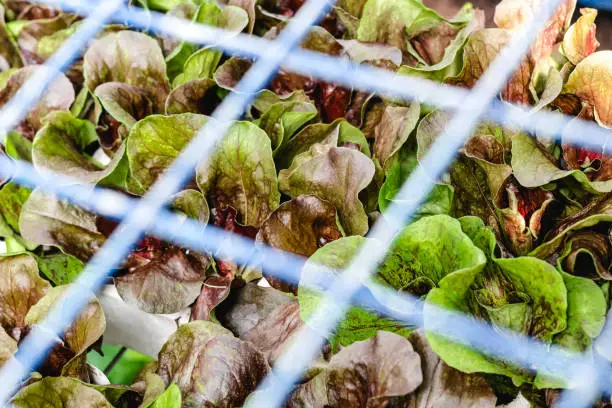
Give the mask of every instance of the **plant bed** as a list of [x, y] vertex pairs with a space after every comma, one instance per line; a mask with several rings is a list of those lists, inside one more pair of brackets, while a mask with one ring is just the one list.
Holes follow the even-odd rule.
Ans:
[[[515, 360], [494, 357], [477, 348], [443, 337], [435, 320], [437, 307], [463, 314], [474, 326], [523, 335], [553, 349], [581, 353], [609, 369], [611, 353], [602, 334], [610, 305], [612, 270], [612, 157], [604, 150], [570, 145], [567, 132], [558, 141], [482, 120], [441, 177], [432, 177], [430, 194], [399, 233], [373, 276], [361, 288], [340, 324], [329, 334], [312, 320], [324, 297], [319, 282], [332, 282], [364, 246], [371, 244], [373, 225], [396, 222], [387, 210], [410, 203], [397, 196], [405, 180], [423, 169], [424, 157], [452, 118], [452, 113], [415, 101], [399, 100], [280, 69], [267, 83], [193, 172], [186, 185], [166, 203], [188, 236], [195, 221], [201, 231], [220, 233], [215, 251], [202, 252], [151, 233], [144, 234], [69, 328], [56, 339], [45, 361], [23, 379], [11, 402], [18, 407], [246, 407], [272, 390], [257, 386], [284, 380], [277, 370], [294, 341], [307, 338], [322, 344], [309, 368], [289, 391], [286, 407], [493, 407], [502, 405], [552, 407], [563, 390], [577, 386], [558, 372], [517, 365]], [[242, 55], [226, 53], [223, 43], [200, 46], [118, 22], [108, 23], [64, 73], [59, 74], [28, 114], [3, 140], [0, 156], [31, 164], [40, 174], [59, 173], [82, 188], [97, 187], [137, 200], [148, 193], [203, 126], [221, 126], [214, 113], [256, 62]], [[416, 77], [466, 90], [473, 88], [511, 38], [531, 23], [533, 2], [506, 0], [486, 12], [467, 4], [446, 18], [417, 0], [341, 0], [307, 33], [300, 47], [399, 76]], [[41, 325], [48, 312], [110, 238], [127, 233], [116, 220], [53, 195], [42, 185], [33, 190], [10, 177], [0, 177], [0, 368], [11, 361], [27, 335]], [[534, 112], [555, 112], [605, 128], [612, 128], [612, 54], [597, 41], [597, 9], [577, 9], [575, 0], [563, 0], [499, 96], [501, 103], [523, 105]], [[19, 0], [0, 0], [0, 109], [8, 104], [29, 79], [44, 75], [44, 63], [87, 21], [75, 14]], [[269, 40], [277, 39], [304, 2], [138, 0], [129, 5], [153, 19], [163, 13], [213, 27]], [[237, 253], [242, 262], [228, 256], [227, 248], [244, 246], [269, 254], [271, 248], [294, 254], [300, 266], [279, 272], [272, 261]], [[383, 300], [379, 285], [420, 305], [408, 321]], [[593, 407], [610, 406], [609, 394], [599, 393]], [[103, 212], [118, 203], [98, 203]]]

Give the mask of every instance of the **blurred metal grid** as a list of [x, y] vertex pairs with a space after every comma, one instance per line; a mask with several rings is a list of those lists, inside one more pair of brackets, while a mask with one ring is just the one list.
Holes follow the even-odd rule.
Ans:
[[[90, 293], [98, 288], [112, 268], [118, 265], [145, 230], [198, 250], [217, 251], [241, 262], [249, 262], [251, 254], [257, 253], [263, 266], [280, 274], [287, 270], [292, 272], [286, 279], [296, 279], [303, 261], [274, 249], [254, 245], [246, 239], [209, 226], [205, 229], [191, 220], [181, 220], [164, 209], [165, 204], [181, 187], [200, 160], [206, 160], [232, 120], [239, 117], [243, 110], [281, 64], [291, 70], [341, 84], [405, 99], [414, 99], [457, 112], [455, 118], [427, 154], [418, 170], [406, 182], [399, 194], [405, 205], [392, 205], [385, 214], [390, 223], [377, 223], [368, 235], [375, 244], [366, 245], [342, 275], [330, 284], [323, 305], [310, 324], [325, 332], [333, 330], [350, 301], [361, 300], [352, 298], [363, 286], [392, 243], [395, 233], [402, 228], [427, 194], [432, 185], [443, 172], [479, 120], [487, 118], [504, 125], [513, 125], [558, 139], [562, 133], [581, 135], [570, 142], [588, 146], [606, 146], [611, 133], [592, 124], [548, 112], [533, 113], [495, 100], [497, 95], [560, 0], [548, 1], [526, 32], [517, 34], [471, 92], [409, 77], [398, 78], [383, 70], [355, 65], [332, 57], [301, 50], [292, 50], [330, 5], [324, 1], [310, 0], [274, 42], [189, 23], [189, 29], [176, 33], [174, 19], [121, 6], [121, 1], [108, 2], [94, 7], [90, 2], [51, 0], [46, 3], [90, 15], [79, 29], [46, 64], [45, 74], [29, 80], [11, 102], [0, 111], [0, 135], [11, 129], [23, 117], [52, 81], [57, 72], [66, 68], [106, 21], [122, 19], [142, 28], [147, 28], [197, 43], [212, 43], [223, 50], [259, 58], [232, 94], [228, 96], [213, 115], [216, 119], [208, 122], [165, 174], [141, 200], [134, 201], [115, 192], [86, 188], [58, 188], [74, 182], [64, 178], [42, 178], [26, 163], [15, 163], [5, 157], [0, 160], [0, 174], [15, 176], [14, 181], [49, 191], [99, 213], [125, 220], [94, 258], [63, 300], [52, 311], [42, 325], [26, 338], [15, 358], [0, 371], [0, 401], [7, 401], [22, 377], [36, 367], [49, 348], [51, 339], [67, 327], [87, 301]], [[452, 323], [436, 327], [442, 334], [475, 346], [490, 354], [524, 365], [543, 367], [543, 371], [560, 372], [566, 380], [576, 379], [575, 372], [595, 371], [589, 358], [546, 346], [510, 333], [497, 333], [488, 326], [460, 316], [452, 316]], [[319, 341], [303, 334], [291, 348], [300, 352], [276, 364], [277, 382], [267, 378], [262, 385], [270, 387], [249, 401], [249, 406], [279, 406], [313, 356]], [[383, 304], [408, 307], [403, 309], [386, 307], [375, 301], [365, 304], [397, 319], [420, 325], [419, 319], [397, 310], [418, 311], [419, 300], [381, 288], [369, 287], [376, 293], [385, 295]], [[568, 393], [573, 407], [587, 405], [595, 387], [588, 392]], [[608, 366], [599, 367], [605, 388], [610, 389], [610, 371]], [[289, 268], [278, 268], [278, 258], [285, 258]], [[447, 321], [449, 312], [439, 310], [440, 321]], [[232, 250], [238, 240], [246, 252]], [[156, 224], [151, 222], [159, 213], [162, 221]], [[569, 125], [583, 132], [567, 132]], [[231, 239], [232, 245], [214, 245]], [[303, 357], [296, 363], [295, 355]]]

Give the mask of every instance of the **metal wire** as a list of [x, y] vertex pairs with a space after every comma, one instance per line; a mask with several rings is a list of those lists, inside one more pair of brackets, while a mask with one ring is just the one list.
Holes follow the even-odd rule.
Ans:
[[[464, 101], [469, 91], [465, 89], [446, 85], [419, 78], [396, 74], [386, 70], [366, 65], [353, 63], [348, 60], [303, 49], [294, 49], [282, 63], [284, 69], [363, 91], [374, 92], [380, 95], [399, 100], [416, 101], [447, 110], [454, 110], [459, 107], [465, 107]], [[530, 107], [513, 105], [500, 101], [494, 101], [482, 116], [504, 126], [518, 128], [545, 138], [560, 140], [562, 135], [564, 143], [572, 144], [603, 151], [612, 154], [612, 131], [595, 124], [556, 112], [544, 111], [533, 112]], [[257, 37], [236, 33], [228, 33], [224, 30], [156, 12], [136, 9], [121, 8], [112, 18], [118, 22], [128, 22], [138, 28], [145, 29], [196, 44], [214, 44], [218, 48], [227, 52], [251, 58], [260, 58], [272, 45], [272, 41]], [[90, 14], [94, 8], [93, 3], [70, 0], [41, 1], [79, 14]]]
[[[493, 100], [537, 33], [537, 23], [533, 22], [526, 38], [514, 38], [510, 48], [503, 51], [471, 92], [409, 77], [397, 77], [387, 71], [354, 64], [310, 51], [294, 51], [289, 54], [328, 5], [308, 1], [275, 42], [190, 24], [187, 30], [172, 17], [121, 8], [110, 17], [110, 1], [98, 7], [108, 13], [93, 12], [92, 3], [53, 0], [45, 3], [75, 8], [76, 12], [91, 14], [79, 29], [45, 65], [52, 67], [43, 75], [29, 80], [11, 102], [0, 111], [0, 135], [14, 127], [44, 91], [58, 71], [66, 68], [77, 53], [109, 18], [126, 20], [195, 43], [213, 43], [225, 50], [260, 59], [215, 113], [216, 120], [209, 121], [167, 173], [142, 200], [135, 204], [126, 197], [119, 199], [116, 193], [85, 188], [61, 189], [70, 198], [86, 206], [87, 200], [95, 196], [94, 211], [126, 220], [95, 257], [61, 303], [54, 308], [43, 325], [34, 329], [21, 345], [15, 359], [8, 362], [0, 372], [0, 402], [9, 398], [21, 378], [44, 356], [52, 338], [69, 324], [89, 299], [89, 293], [97, 288], [110, 269], [119, 264], [143, 231], [148, 230], [197, 250], [214, 251], [239, 261], [249, 262], [254, 253], [253, 243], [232, 235], [231, 245], [221, 245], [231, 234], [209, 226], [205, 229], [189, 220], [178, 223], [179, 219], [163, 209], [166, 202], [180, 187], [202, 156], [208, 157], [217, 139], [224, 134], [231, 120], [235, 119], [280, 64], [291, 70], [345, 85], [405, 99], [414, 99], [446, 109], [457, 110], [456, 116], [423, 161], [421, 166], [402, 188], [398, 201], [403, 201], [404, 209], [395, 204], [387, 210], [386, 217], [399, 221], [390, 228], [377, 224], [370, 234], [383, 246], [367, 245], [357, 258], [337, 281], [331, 283], [323, 305], [342, 306], [325, 315], [321, 311], [313, 322], [320, 330], [329, 332], [341, 317], [354, 293], [360, 290], [392, 242], [394, 235], [427, 194], [433, 181], [438, 178], [479, 119], [485, 116], [504, 125], [515, 126], [557, 139], [570, 126], [579, 131], [568, 133], [569, 141], [590, 147], [608, 146], [609, 132], [595, 125], [550, 112], [531, 113], [525, 108], [515, 107]], [[435, 311], [438, 321], [454, 322], [434, 328], [443, 334], [481, 349], [492, 355], [523, 365], [535, 364], [545, 371], [571, 374], [573, 369], [583, 367], [594, 368], [583, 358], [553, 347], [551, 356], [544, 345], [507, 333], [495, 333], [491, 328], [460, 315], [449, 318], [448, 311]], [[250, 402], [254, 405], [269, 403], [266, 407], [280, 405], [298, 375], [309, 362], [319, 340], [303, 336], [291, 347], [300, 358], [296, 367], [288, 367], [284, 357], [274, 371], [285, 370], [280, 382], [273, 383], [268, 377], [262, 385], [271, 387], [272, 398], [258, 392]], [[407, 296], [400, 296], [382, 287], [370, 287], [376, 293], [384, 293], [385, 306], [361, 296], [356, 302], [411, 324], [421, 324], [414, 315], [402, 313], [402, 304], [412, 311], [421, 308], [419, 301]], [[297, 278], [303, 259], [266, 247], [256, 251], [262, 264], [280, 273], [288, 269], [294, 273], [285, 279]], [[27, 177], [35, 174], [29, 170], [15, 177], [15, 181], [42, 185]], [[15, 168], [3, 157], [0, 161], [0, 175]], [[290, 269], [279, 268], [278, 258], [289, 260]], [[298, 343], [313, 341], [308, 354]], [[356, 283], [351, 276], [346, 287], [348, 273], [355, 273], [359, 278]], [[151, 223], [156, 214], [161, 214], [158, 224]], [[610, 378], [608, 366], [600, 370]], [[591, 393], [585, 392], [579, 398], [592, 397]], [[414, 198], [406, 201], [407, 192]], [[601, 384], [610, 387], [608, 380]]]
[[[190, 177], [195, 167], [200, 161], [205, 162], [209, 159], [217, 141], [224, 136], [232, 121], [240, 116], [257, 91], [262, 88], [277, 69], [289, 50], [297, 45], [331, 4], [325, 0], [311, 0], [306, 3], [280, 34], [274, 44], [251, 68], [240, 82], [235, 93], [228, 95], [214, 112], [211, 119], [207, 122], [165, 173], [151, 188], [138, 203], [95, 255], [77, 280], [66, 290], [65, 294], [51, 310], [41, 325], [34, 328], [21, 344], [14, 358], [4, 365], [0, 371], [0, 384], [4, 384], [0, 392], [0, 403], [5, 403], [17, 388], [21, 378], [41, 362], [55, 342], [54, 337], [62, 333], [78, 315], [90, 298], [90, 293], [96, 291], [104, 282], [108, 274], [124, 260], [133, 246], [156, 219], [157, 215], [171, 196], [178, 192]], [[18, 104], [9, 112], [17, 118], [21, 118], [29, 105]], [[106, 15], [100, 14], [95, 21], [110, 14], [108, 11]], [[80, 48], [75, 48], [71, 51], [76, 54]], [[24, 88], [31, 89], [26, 82]]]
[[[96, 8], [96, 12], [81, 25], [70, 38], [66, 40], [55, 54], [51, 56], [45, 65], [46, 69], [30, 77], [17, 93], [0, 111], [0, 140], [24, 118], [29, 108], [33, 106], [52, 82], [59, 72], [67, 68], [87, 42], [100, 31], [113, 12], [121, 6], [123, 0], [113, 0], [101, 4]], [[22, 344], [27, 342], [31, 352], [26, 352], [24, 360], [21, 364], [17, 356], [6, 362], [0, 371], [0, 403], [2, 407], [18, 386], [21, 380], [41, 358], [45, 356], [49, 346], [55, 342], [53, 334], [64, 330], [67, 325], [56, 319], [56, 314], [50, 314], [46, 321], [54, 329], [50, 330], [45, 328], [50, 326], [35, 326]], [[75, 304], [76, 307], [85, 305], [89, 299], [88, 292], [84, 292], [82, 297], [86, 298], [81, 305]], [[69, 322], [73, 320], [76, 316], [70, 316]], [[37, 349], [43, 351], [37, 353]]]
[[[433, 187], [433, 182], [441, 177], [490, 104], [501, 91], [529, 48], [531, 44], [560, 1], [554, 0], [544, 3], [525, 33], [516, 31], [509, 44], [504, 48], [479, 80], [460, 108], [456, 110], [454, 117], [423, 158], [416, 171], [411, 174], [398, 193], [394, 202], [385, 210], [385, 222], [377, 222], [368, 235], [371, 239], [365, 242], [343, 273], [326, 293], [318, 308], [306, 322], [321, 335], [328, 337], [346, 313], [352, 298], [360, 286], [373, 275], [391, 246], [396, 235], [420, 206]], [[303, 329], [295, 336], [295, 340], [276, 361], [273, 371], [264, 380], [259, 388], [267, 391], [258, 393], [244, 406], [265, 408], [281, 406], [286, 397], [323, 345], [321, 339], [308, 329]]]
[[[499, 331], [484, 323], [455, 312], [429, 306], [430, 323], [428, 330], [468, 345], [483, 352], [519, 366], [526, 366], [570, 382], [576, 369], [587, 365], [592, 368], [592, 362], [583, 356], [555, 347], [550, 348], [546, 345], [508, 331]], [[195, 220], [185, 219], [167, 210], [162, 210], [157, 221], [149, 231], [158, 237], [202, 253], [209, 253], [221, 258], [231, 259], [239, 264], [259, 266], [272, 275], [290, 283], [298, 283], [306, 259], [262, 244], [256, 244], [248, 238], [208, 225], [201, 224]], [[116, 191], [82, 185], [75, 180], [56, 173], [43, 175], [36, 173], [29, 163], [0, 157], [0, 175], [11, 179], [15, 182], [67, 200], [81, 207], [107, 217], [120, 221], [128, 215], [131, 209], [137, 205], [136, 200]], [[419, 298], [398, 292], [370, 281], [353, 300], [354, 305], [364, 307], [409, 326], [423, 327], [422, 313], [423, 303]], [[325, 290], [333, 283], [328, 279], [319, 279], [320, 287], [313, 287], [312, 290]], [[337, 272], [321, 265], [321, 277], [328, 277]], [[610, 379], [610, 369], [606, 367], [606, 372]]]

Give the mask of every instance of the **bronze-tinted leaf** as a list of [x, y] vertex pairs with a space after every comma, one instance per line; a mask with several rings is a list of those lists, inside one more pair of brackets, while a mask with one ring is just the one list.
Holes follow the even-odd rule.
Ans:
[[[282, 204], [279, 208], [274, 211], [262, 225], [257, 236], [257, 241], [262, 242], [270, 246], [306, 257], [310, 256], [319, 248], [329, 242], [342, 237], [342, 233], [337, 226], [336, 215], [336, 209], [330, 204], [314, 196], [302, 195]], [[267, 275], [264, 270], [264, 274], [273, 287], [282, 290], [297, 287], [297, 281], [293, 283], [285, 283]]]
[[281, 356], [287, 346], [294, 339], [294, 335], [300, 328], [304, 327], [304, 323], [300, 317], [299, 312], [299, 305], [297, 301], [293, 301], [279, 306], [261, 320], [259, 321], [257, 325], [247, 332], [243, 339], [252, 343], [262, 352], [271, 366], [277, 358]]
[[[98, 300], [94, 296], [87, 305], [64, 333], [66, 344], [75, 354], [79, 355], [83, 353], [91, 346], [98, 341], [103, 334], [106, 326], [106, 322], [102, 308]], [[59, 286], [51, 289], [48, 292], [39, 302], [30, 309], [25, 319], [25, 324], [36, 324], [41, 323], [51, 309], [62, 297], [69, 286]]]
[[[119, 294], [124, 301], [150, 313], [160, 313], [165, 314], [178, 312], [196, 300], [201, 289], [209, 262], [206, 257], [193, 253], [188, 253], [173, 245], [158, 253], [154, 253], [151, 257], [144, 257], [140, 258], [137, 265], [129, 269], [127, 274], [114, 278], [115, 285]], [[131, 256], [137, 257], [138, 253]]]
[[[453, 84], [472, 88], [476, 83], [499, 53], [508, 43], [511, 37], [511, 32], [501, 29], [482, 29], [471, 34], [465, 46], [463, 57], [463, 69], [459, 75], [453, 78], [449, 78], [447, 82]], [[502, 98], [507, 101], [517, 103], [529, 104], [531, 101], [531, 95], [529, 89], [533, 67], [532, 63], [526, 58], [520, 65], [502, 92]]]
[[326, 370], [328, 378], [327, 383], [330, 406], [381, 408], [385, 407], [396, 397], [405, 397], [416, 389], [424, 379], [421, 369], [421, 358], [414, 350], [410, 342], [400, 335], [383, 331], [379, 331], [376, 336], [368, 340], [357, 342], [343, 349], [337, 354], [333, 356]]
[[163, 113], [151, 98], [151, 95], [144, 88], [120, 82], [108, 82], [100, 85], [95, 89], [94, 94], [97, 97], [105, 111], [122, 124], [130, 128], [138, 121], [150, 115], [157, 113]]
[[225, 62], [216, 70], [213, 77], [216, 83], [222, 88], [230, 90], [233, 89], [242, 77], [251, 66], [252, 62], [249, 60], [236, 57], [232, 57]]
[[421, 356], [421, 365], [423, 372], [423, 382], [409, 398], [408, 408], [440, 408], [444, 407], [467, 408], [495, 408], [497, 398], [483, 377], [477, 374], [469, 374], [463, 373], [445, 364], [431, 348], [425, 336], [422, 331], [416, 331], [408, 337], [415, 350]]
[[30, 308], [38, 302], [47, 292], [51, 288], [50, 284], [39, 276], [36, 260], [32, 256], [26, 255], [17, 255], [0, 258], [0, 325], [9, 331], [14, 328], [22, 328], [25, 324], [24, 320]]
[[95, 41], [85, 54], [84, 59], [84, 71], [85, 85], [93, 93], [99, 85], [109, 82], [118, 82], [141, 88], [144, 92], [148, 93], [159, 111], [163, 111], [165, 100], [169, 90], [168, 79], [166, 75], [166, 64], [160, 47], [155, 40], [144, 34], [131, 31], [123, 31], [116, 33], [110, 33]]
[[244, 340], [250, 331], [261, 322], [273, 313], [280, 305], [291, 303], [293, 298], [279, 291], [272, 288], [261, 287], [253, 283], [250, 283], [241, 288], [235, 288], [225, 302], [220, 305], [216, 312], [216, 317], [222, 325], [232, 331], [235, 335]]
[[236, 338], [227, 330], [220, 326], [210, 322], [194, 321], [179, 328], [170, 338], [159, 353], [159, 373], [166, 383], [175, 382], [179, 387], [183, 396], [183, 406], [192, 408], [204, 406], [241, 406], [247, 397], [268, 372], [269, 368], [264, 356], [250, 343]]
[[[77, 378], [89, 382], [91, 377], [87, 364], [86, 352], [103, 336], [106, 326], [106, 320], [101, 305], [94, 296], [69, 327], [63, 334], [63, 340], [58, 338], [55, 345], [40, 369], [41, 374], [56, 376], [60, 374]], [[62, 298], [68, 286], [59, 286], [51, 289], [37, 304], [30, 308], [24, 322], [29, 326], [40, 324], [54, 305]]]
[[4, 329], [0, 325], [0, 369], [4, 364], [4, 363], [10, 359], [17, 350], [17, 343], [12, 337], [8, 335]]
[[594, 23], [598, 13], [597, 9], [587, 8], [580, 9], [581, 16], [567, 31], [564, 37], [562, 47], [563, 52], [572, 64], [576, 65], [589, 55], [596, 51], [600, 44], [596, 38], [596, 25]]
[[375, 170], [373, 162], [364, 154], [354, 149], [316, 144], [311, 147], [309, 151], [303, 153], [296, 157], [289, 169], [279, 171], [279, 184], [281, 191], [293, 197], [305, 194], [312, 194], [334, 205], [338, 211], [341, 223], [348, 235], [364, 235], [368, 229], [368, 220], [363, 206], [358, 197], [359, 192], [368, 186], [374, 175]]
[[559, 261], [565, 271], [573, 275], [582, 276], [593, 279], [599, 279], [612, 280], [612, 241], [610, 235], [588, 229], [584, 229], [574, 234], [567, 239], [565, 250]]
[[612, 127], [612, 103], [611, 92], [609, 84], [612, 77], [612, 51], [601, 51], [591, 54], [580, 62], [570, 76], [566, 85], [566, 91], [577, 95], [584, 103], [593, 108], [594, 112], [595, 118], [602, 126]]
[[181, 85], [172, 91], [166, 101], [166, 114], [177, 114], [190, 112], [199, 114], [210, 115], [220, 102], [217, 92], [216, 83], [210, 79], [205, 78], [203, 79], [197, 79], [189, 81]]
[[41, 48], [41, 40], [53, 38], [54, 34], [61, 32], [69, 27], [76, 19], [75, 15], [61, 13], [61, 14], [49, 18], [35, 19], [25, 24], [21, 29], [17, 37], [17, 41], [25, 63], [28, 65], [39, 64], [43, 63], [50, 55], [43, 45]]
[[87, 261], [101, 246], [106, 238], [97, 228], [95, 215], [69, 203], [59, 200], [53, 196], [47, 195], [39, 191], [34, 191], [23, 206], [19, 223], [23, 237], [41, 245], [52, 245], [60, 247], [65, 252], [83, 261]]
[[[589, 193], [606, 193], [612, 191], [612, 179], [605, 180], [605, 175], [608, 168], [599, 175], [604, 178], [604, 180], [590, 179], [589, 176], [598, 176], [599, 170], [591, 173], [582, 171], [582, 168], [565, 170], [558, 165], [555, 160], [538, 141], [526, 134], [520, 133], [513, 138], [512, 145], [512, 162], [513, 174], [522, 186], [533, 188], [540, 187], [552, 182], [573, 178]], [[585, 163], [586, 159], [594, 163], [598, 162], [602, 164], [599, 158], [603, 158], [600, 152], [574, 150], [569, 148], [566, 155], [569, 160], [569, 164]]]
[[381, 119], [374, 129], [375, 139], [373, 150], [374, 157], [378, 159], [383, 168], [387, 168], [387, 162], [402, 146], [407, 140], [409, 136], [416, 127], [420, 116], [420, 104], [414, 103], [407, 107], [401, 107], [387, 106], [385, 109]]
[[[35, 107], [31, 109], [26, 117], [18, 126], [16, 130], [23, 135], [32, 140], [35, 134], [42, 126], [42, 120], [49, 112], [60, 110], [68, 110], [75, 99], [75, 92], [72, 84], [64, 74], [59, 74], [57, 78], [48, 88]], [[43, 71], [50, 68], [39, 66], [30, 66], [21, 69], [11, 74], [7, 81], [5, 86], [0, 90], [0, 107], [4, 106], [17, 92], [24, 84], [31, 75], [41, 75]]]
[[206, 279], [203, 284], [200, 293], [191, 309], [190, 320], [202, 320], [211, 321], [214, 319], [213, 310], [229, 295], [233, 278], [233, 274], [229, 274], [222, 276], [211, 276]]

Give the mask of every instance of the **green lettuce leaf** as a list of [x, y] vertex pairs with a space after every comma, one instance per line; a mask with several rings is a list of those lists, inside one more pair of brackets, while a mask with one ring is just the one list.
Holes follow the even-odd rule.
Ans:
[[181, 74], [176, 77], [173, 82], [173, 88], [176, 88], [190, 81], [198, 79], [211, 79], [216, 70], [222, 56], [221, 52], [212, 48], [203, 48], [189, 56], [186, 60]]
[[[322, 247], [310, 257], [303, 269], [298, 291], [299, 308], [301, 317], [308, 325], [308, 319], [320, 304], [322, 295], [315, 290], [317, 282], [324, 278], [330, 280], [334, 278], [333, 272], [319, 269], [318, 265], [323, 265], [336, 270], [340, 270], [348, 265], [351, 259], [367, 239], [359, 236], [351, 236], [334, 241]], [[360, 340], [364, 340], [373, 337], [379, 329], [396, 332], [406, 336], [410, 330], [403, 324], [378, 315], [371, 311], [358, 307], [352, 306], [338, 326], [329, 340], [333, 347], [346, 346]]]
[[129, 162], [130, 176], [139, 187], [140, 191], [133, 191], [133, 193], [145, 192], [168, 167], [197, 132], [206, 122], [207, 118], [201, 115], [187, 113], [168, 116], [156, 115], [151, 115], [140, 121], [132, 127], [127, 142], [126, 154]]
[[45, 401], [46, 406], [50, 408], [114, 408], [100, 392], [86, 385], [75, 379], [67, 377], [49, 377], [41, 380], [21, 389], [10, 402], [17, 407], [28, 408], [32, 408], [40, 406], [40, 401]]
[[56, 172], [61, 173], [85, 183], [95, 183], [107, 177], [116, 167], [123, 154], [124, 147], [122, 145], [109, 164], [104, 166], [84, 152], [88, 146], [98, 140], [98, 136], [92, 123], [86, 120], [77, 119], [68, 112], [53, 112], [44, 119], [44, 125], [37, 134], [34, 140], [32, 150], [33, 165], [40, 171], [47, 169]]
[[[389, 162], [389, 167], [386, 172], [384, 181], [380, 189], [378, 196], [378, 205], [383, 214], [392, 202], [399, 202], [396, 196], [407, 179], [418, 168], [417, 151], [416, 153], [414, 147], [409, 141]], [[422, 217], [430, 215], [443, 214], [450, 214], [452, 209], [454, 192], [454, 188], [451, 185], [443, 183], [436, 183], [425, 201], [414, 214], [412, 219], [417, 220]]]
[[32, 141], [19, 133], [14, 131], [11, 131], [7, 133], [4, 143], [4, 147], [8, 156], [16, 159], [25, 161], [32, 162]]
[[612, 191], [612, 180], [602, 181], [591, 181], [587, 175], [581, 170], [562, 170], [554, 163], [544, 151], [542, 147], [536, 140], [525, 134], [518, 134], [513, 138], [512, 145], [512, 164], [513, 174], [522, 186], [531, 188], [543, 186], [549, 183], [569, 177], [573, 177], [583, 188], [592, 193], [604, 193]]
[[258, 124], [268, 135], [272, 142], [273, 151], [275, 152], [284, 145], [289, 143], [296, 132], [305, 125], [314, 120], [318, 116], [316, 107], [310, 103], [298, 101], [287, 101], [273, 104], [260, 118]]
[[212, 158], [207, 163], [201, 163], [196, 172], [196, 180], [202, 192], [206, 195], [212, 195], [213, 208], [218, 204], [229, 206], [237, 210], [241, 217], [240, 221], [243, 225], [257, 227], [261, 226], [270, 213], [276, 209], [280, 202], [280, 194], [278, 190], [275, 165], [273, 160], [270, 139], [262, 130], [252, 123], [243, 121], [234, 123], [218, 146]]
[[84, 267], [83, 262], [71, 255], [58, 251], [57, 253], [45, 254], [36, 257], [37, 263], [41, 273], [54, 284], [58, 286], [72, 283], [78, 276]]
[[[405, 228], [397, 237], [391, 250], [379, 268], [373, 279], [399, 290], [405, 290], [416, 295], [424, 295], [431, 289], [436, 287], [444, 277], [455, 272], [477, 274], [484, 266], [487, 260], [483, 254], [462, 231], [460, 223], [449, 216], [440, 215], [423, 218]], [[323, 265], [340, 270], [346, 266], [365, 241], [365, 238], [354, 236], [339, 239], [328, 244], [318, 250], [311, 256], [303, 270], [298, 293], [300, 304], [300, 313], [305, 322], [320, 302], [320, 295], [315, 290], [320, 274], [327, 276], [332, 272], [318, 270], [317, 264]], [[379, 330], [388, 330], [403, 334], [408, 330], [403, 324], [378, 316], [371, 311], [353, 306], [335, 332], [330, 342], [334, 345], [347, 345], [359, 340], [370, 338]]]
[[[149, 364], [156, 367], [145, 366], [137, 375], [136, 380], [139, 385], [144, 383], [145, 388], [141, 403], [138, 408], [148, 408], [159, 396], [163, 394], [166, 389], [166, 385], [161, 377], [153, 372], [156, 370], [157, 361], [153, 361]], [[180, 390], [178, 390], [178, 397], [180, 400]]]
[[31, 190], [14, 183], [10, 182], [3, 185], [0, 189], [0, 217], [2, 217], [7, 225], [16, 233], [20, 234], [19, 223], [19, 218], [23, 206], [31, 194]]
[[0, 66], [2, 71], [12, 68], [20, 68], [24, 65], [17, 45], [7, 28], [5, 24], [5, 9], [3, 5], [0, 5]]
[[375, 279], [398, 289], [404, 290], [417, 295], [424, 295], [431, 289], [437, 286], [444, 277], [453, 272], [468, 273], [463, 270], [483, 269], [485, 258], [482, 253], [462, 230], [460, 223], [451, 217], [444, 215], [437, 215], [422, 218], [406, 227], [396, 238], [390, 254], [379, 268]]
[[[167, 74], [171, 82], [182, 73], [185, 62], [198, 48], [196, 45], [170, 37], [162, 37], [162, 48], [166, 57]], [[196, 22], [198, 18], [200, 23], [216, 25], [220, 9], [209, 3], [205, 6], [201, 7], [190, 1], [185, 1], [171, 8], [167, 14], [171, 16]]]
[[163, 12], [167, 12], [180, 5], [189, 1], [190, 0], [141, 0], [144, 5], [149, 8], [154, 10], [158, 10]]
[[424, 314], [426, 333], [432, 348], [445, 363], [465, 373], [479, 372], [505, 375], [511, 378], [516, 385], [535, 380], [533, 374], [504, 362], [497, 361], [461, 344], [455, 343], [436, 334], [435, 330], [442, 322], [436, 319], [436, 311], [431, 307], [441, 307], [456, 311], [470, 314], [489, 321], [495, 326], [507, 328], [535, 337], [546, 343], [552, 342], [555, 335], [566, 329], [567, 321], [568, 295], [562, 276], [553, 266], [539, 259], [531, 257], [505, 258], [496, 258], [493, 253], [495, 240], [492, 231], [487, 229], [482, 222], [479, 227], [472, 217], [466, 225], [471, 236], [479, 236], [478, 241], [486, 250], [488, 261], [486, 267], [479, 270], [458, 271], [447, 275], [439, 283], [439, 287], [430, 291], [427, 297]]
[[599, 335], [605, 324], [607, 304], [603, 294], [599, 287], [595, 283], [588, 279], [563, 273], [562, 274], [567, 290], [568, 305], [567, 312], [567, 326], [565, 330], [554, 336], [553, 342], [565, 348], [582, 352], [587, 350], [595, 338]]
[[[212, 48], [213, 44], [199, 50], [193, 45], [182, 41], [166, 58], [169, 76], [172, 80], [174, 88], [193, 79], [211, 78], [214, 71], [217, 66], [222, 55], [221, 52]], [[189, 19], [196, 23], [222, 28], [230, 32], [240, 33], [249, 23], [249, 17], [247, 11], [240, 7], [228, 5], [222, 8], [212, 2], [202, 2], [197, 7], [188, 3], [179, 6], [182, 12], [182, 18]]]
[[198, 191], [190, 189], [182, 191], [175, 195], [172, 204], [172, 209], [179, 212], [204, 224], [207, 224], [210, 216], [210, 211], [206, 200], [202, 193]]
[[181, 395], [180, 390], [176, 384], [169, 384], [171, 385], [150, 404], [142, 407], [143, 408], [182, 408], [182, 399]]

